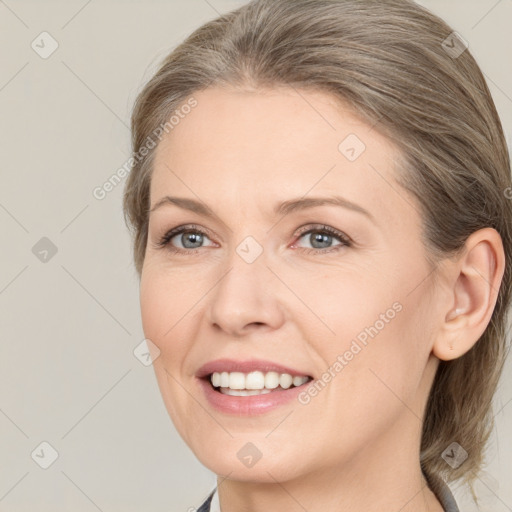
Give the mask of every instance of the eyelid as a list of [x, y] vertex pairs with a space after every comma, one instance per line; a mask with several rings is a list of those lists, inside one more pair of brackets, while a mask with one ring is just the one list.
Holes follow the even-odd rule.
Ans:
[[321, 232], [323, 231], [328, 233], [333, 236], [338, 238], [342, 241], [348, 245], [352, 245], [354, 243], [352, 239], [347, 235], [343, 232], [337, 229], [325, 224], [319, 223], [310, 223], [298, 229], [296, 236], [297, 238], [301, 238], [305, 234], [316, 231]]
[[[292, 244], [291, 247], [307, 254], [325, 254], [339, 250], [343, 247], [351, 247], [355, 244], [352, 239], [342, 231], [322, 223], [309, 223], [298, 228], [294, 233], [295, 240]], [[196, 224], [183, 224], [170, 229], [154, 244], [155, 249], [166, 248], [171, 252], [178, 254], [195, 254], [206, 247], [188, 249], [171, 246], [170, 242], [174, 237], [187, 232], [197, 232], [211, 239], [211, 231]], [[338, 239], [340, 243], [332, 247], [319, 249], [315, 248], [301, 247], [296, 246], [297, 241], [305, 235], [315, 231], [326, 233], [331, 236]], [[216, 242], [212, 241], [215, 246]]]
[[[202, 234], [206, 235], [210, 238], [215, 237], [209, 229], [203, 227], [196, 224], [182, 224], [184, 225], [179, 225], [166, 231], [163, 235], [159, 237], [155, 245], [158, 248], [165, 247], [169, 245], [171, 239], [178, 235], [188, 231], [196, 231]], [[186, 251], [192, 253], [193, 249]], [[176, 248], [179, 250], [181, 248]]]

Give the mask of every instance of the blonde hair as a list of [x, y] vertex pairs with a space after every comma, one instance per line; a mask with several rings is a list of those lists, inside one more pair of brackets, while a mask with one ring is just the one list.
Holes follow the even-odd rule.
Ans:
[[[439, 474], [447, 481], [463, 479], [471, 485], [482, 466], [485, 445], [493, 428], [492, 401], [507, 353], [506, 326], [512, 279], [512, 206], [505, 193], [511, 185], [510, 158], [499, 117], [482, 73], [470, 52], [445, 22], [410, 0], [255, 0], [200, 27], [168, 55], [137, 97], [132, 116], [132, 148], [136, 157], [125, 187], [123, 205], [126, 223], [132, 231], [135, 267], [140, 277], [147, 242], [150, 181], [154, 149], [141, 158], [141, 149], [191, 95], [212, 85], [257, 88], [287, 86], [325, 91], [349, 104], [359, 116], [398, 145], [403, 158], [399, 176], [401, 185], [416, 197], [423, 217], [423, 239], [428, 259], [433, 265], [442, 258], [458, 254], [470, 234], [483, 227], [494, 227], [502, 237], [506, 259], [506, 268], [492, 318], [485, 332], [470, 351], [454, 361], [441, 361], [428, 400], [423, 427], [420, 460], [426, 474]], [[469, 459], [453, 470], [440, 455], [454, 440], [466, 450]]]

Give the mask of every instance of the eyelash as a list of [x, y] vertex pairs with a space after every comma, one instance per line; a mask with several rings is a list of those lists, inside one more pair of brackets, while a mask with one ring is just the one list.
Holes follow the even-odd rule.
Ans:
[[[300, 238], [305, 235], [312, 233], [321, 233], [331, 235], [338, 239], [342, 243], [333, 247], [325, 249], [303, 248], [297, 248], [309, 254], [315, 254], [319, 253], [324, 254], [338, 251], [344, 247], [351, 247], [352, 243], [347, 236], [331, 227], [324, 225], [309, 225], [300, 229], [297, 235]], [[156, 244], [156, 248], [166, 248], [173, 253], [190, 254], [194, 254], [200, 251], [203, 247], [192, 249], [183, 249], [175, 247], [170, 244], [171, 239], [178, 235], [186, 232], [197, 233], [203, 235], [210, 236], [208, 231], [203, 229], [198, 226], [191, 224], [174, 228], [167, 232]]]

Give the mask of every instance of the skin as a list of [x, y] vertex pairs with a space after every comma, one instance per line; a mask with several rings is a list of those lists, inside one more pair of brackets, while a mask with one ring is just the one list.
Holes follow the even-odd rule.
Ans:
[[[457, 259], [447, 259], [432, 270], [421, 242], [421, 218], [416, 201], [396, 183], [396, 146], [327, 93], [286, 88], [267, 90], [240, 90], [215, 87], [193, 94], [199, 104], [158, 144], [151, 186], [151, 208], [166, 194], [200, 200], [218, 217], [206, 217], [170, 204], [151, 211], [147, 249], [140, 282], [141, 311], [144, 333], [161, 352], [153, 364], [165, 405], [176, 428], [198, 459], [216, 474], [222, 512], [279, 510], [316, 512], [333, 510], [422, 512], [443, 510], [421, 475], [419, 451], [423, 411], [439, 360], [460, 357], [477, 341], [491, 318], [505, 264], [500, 236], [489, 227], [470, 236], [465, 253]], [[403, 308], [306, 406], [295, 401], [259, 416], [239, 417], [214, 410], [203, 396], [195, 375], [201, 365], [216, 358], [267, 359], [306, 371], [317, 380], [350, 346], [353, 339], [397, 302]], [[340, 195], [367, 210], [374, 220], [350, 209], [327, 205], [275, 216], [273, 205], [293, 198]], [[174, 237], [167, 248], [156, 245], [171, 228], [192, 223], [209, 232], [195, 254], [181, 235]], [[348, 236], [353, 245], [343, 247], [335, 235], [320, 246], [313, 234], [296, 234], [302, 225], [317, 229], [326, 224]], [[337, 148], [350, 133], [356, 135], [367, 147], [355, 161], [349, 161]], [[263, 253], [251, 264], [240, 257], [235, 248], [249, 235], [262, 247]], [[262, 453], [261, 459], [248, 469], [236, 454], [249, 441]], [[169, 246], [185, 252], [172, 253]]]

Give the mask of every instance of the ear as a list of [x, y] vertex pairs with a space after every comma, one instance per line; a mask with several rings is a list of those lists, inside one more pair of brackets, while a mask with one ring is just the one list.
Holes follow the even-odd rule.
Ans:
[[444, 319], [438, 331], [432, 350], [433, 354], [441, 360], [450, 360], [458, 358], [471, 349], [485, 331], [494, 310], [505, 268], [505, 258], [502, 240], [498, 232], [492, 228], [484, 228], [471, 234], [466, 241], [464, 253], [450, 266], [448, 292], [450, 296], [447, 302], [448, 306], [443, 312]]

